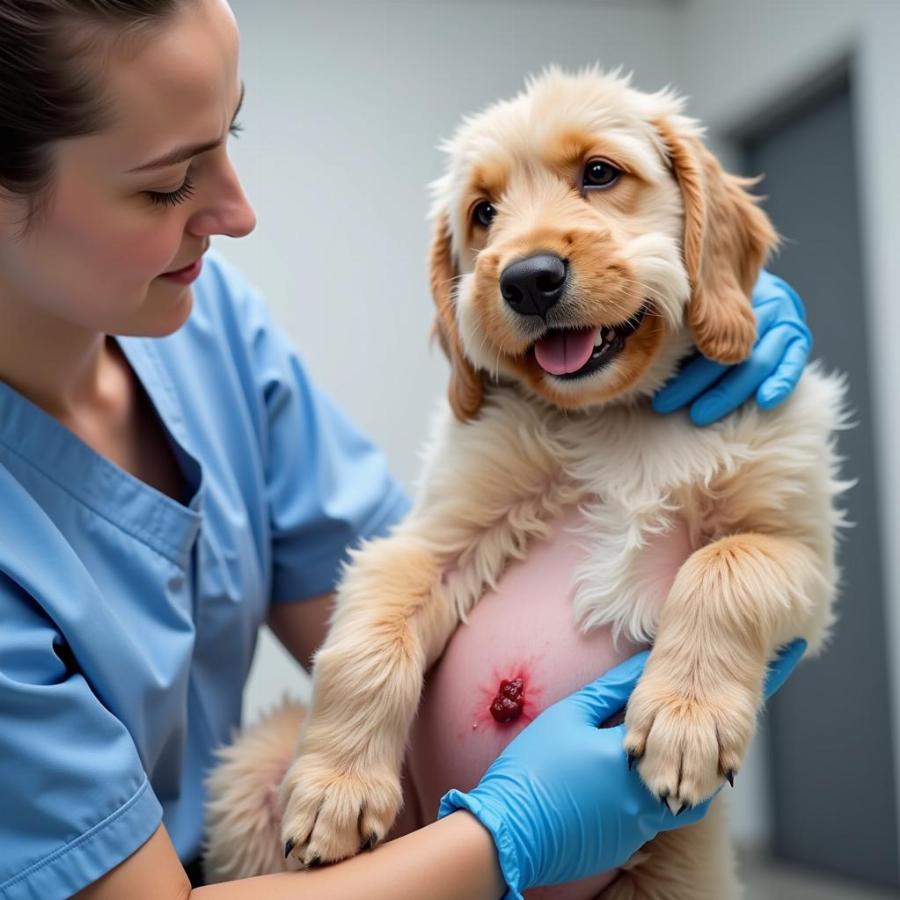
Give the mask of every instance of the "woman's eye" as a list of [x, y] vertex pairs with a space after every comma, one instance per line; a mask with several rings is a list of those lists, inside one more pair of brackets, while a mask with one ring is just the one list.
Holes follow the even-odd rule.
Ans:
[[599, 159], [588, 160], [585, 167], [583, 178], [583, 188], [587, 189], [598, 188], [608, 188], [617, 182], [623, 172], [605, 160]]
[[173, 207], [189, 199], [194, 194], [194, 186], [190, 179], [186, 177], [183, 183], [179, 188], [172, 192], [162, 192], [148, 191], [146, 192], [154, 205], [164, 207]]
[[488, 201], [482, 201], [475, 206], [473, 210], [473, 220], [483, 227], [488, 228], [496, 215], [496, 209], [493, 204]]

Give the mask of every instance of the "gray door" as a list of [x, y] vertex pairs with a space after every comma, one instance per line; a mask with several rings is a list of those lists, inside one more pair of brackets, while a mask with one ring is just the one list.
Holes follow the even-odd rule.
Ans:
[[878, 526], [879, 493], [874, 468], [865, 297], [861, 263], [852, 85], [846, 77], [744, 142], [746, 172], [766, 174], [759, 191], [768, 197], [764, 205], [786, 242], [770, 268], [793, 284], [806, 302], [815, 342], [814, 356], [824, 360], [828, 368], [847, 372], [856, 428], [840, 435], [840, 449], [846, 460], [844, 474], [859, 480], [845, 501], [854, 528], [845, 532], [838, 552], [843, 575], [838, 622], [831, 645], [823, 657], [802, 667], [771, 704], [769, 718], [773, 780], [774, 851], [783, 858], [889, 886], [898, 886], [897, 827], [889, 713], [882, 551]]

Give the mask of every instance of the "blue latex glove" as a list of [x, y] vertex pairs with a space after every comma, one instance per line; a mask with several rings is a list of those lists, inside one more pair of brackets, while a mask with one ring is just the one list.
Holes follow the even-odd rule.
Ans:
[[653, 399], [653, 408], [659, 413], [669, 413], [690, 404], [690, 417], [696, 425], [707, 425], [730, 413], [755, 393], [757, 402], [765, 410], [780, 404], [794, 390], [808, 359], [812, 346], [812, 336], [807, 326], [803, 303], [791, 286], [763, 269], [752, 292], [752, 305], [757, 318], [757, 339], [749, 359], [731, 368], [697, 355], [686, 360], [678, 374], [661, 389]]
[[[626, 726], [600, 729], [599, 725], [624, 707], [643, 670], [649, 651], [636, 655], [586, 687], [544, 711], [508, 745], [475, 788], [467, 794], [452, 789], [442, 798], [438, 818], [462, 808], [474, 814], [492, 835], [507, 888], [506, 900], [521, 900], [521, 892], [531, 887], [574, 880], [619, 866], [659, 832], [695, 822], [704, 816], [710, 801], [688, 810], [678, 817], [648, 791], [635, 770], [629, 770], [623, 745]], [[775, 662], [766, 683], [767, 698], [781, 686], [805, 650], [806, 643], [799, 639], [784, 649]]]

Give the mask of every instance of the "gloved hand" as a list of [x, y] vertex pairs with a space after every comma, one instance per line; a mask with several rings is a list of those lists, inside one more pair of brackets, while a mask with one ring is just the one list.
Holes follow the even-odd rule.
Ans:
[[760, 274], [752, 293], [752, 305], [757, 318], [758, 336], [750, 357], [732, 368], [696, 355], [684, 363], [679, 373], [662, 388], [653, 399], [653, 409], [661, 413], [669, 413], [691, 403], [690, 416], [696, 425], [707, 425], [731, 412], [743, 403], [755, 392], [757, 403], [764, 409], [772, 408], [782, 402], [794, 389], [806, 364], [812, 345], [812, 337], [806, 323], [804, 306], [796, 292], [785, 281], [764, 270]]
[[[510, 743], [470, 793], [452, 790], [442, 798], [438, 818], [463, 808], [474, 814], [492, 835], [507, 888], [506, 900], [521, 900], [521, 892], [530, 887], [571, 881], [619, 866], [659, 832], [697, 821], [704, 816], [710, 801], [687, 810], [678, 818], [646, 789], [636, 770], [629, 770], [623, 745], [625, 725], [601, 729], [597, 727], [624, 706], [643, 670], [649, 651], [632, 657], [596, 681], [546, 710]], [[806, 642], [798, 639], [778, 656], [766, 682], [767, 698], [781, 686], [805, 650]]]

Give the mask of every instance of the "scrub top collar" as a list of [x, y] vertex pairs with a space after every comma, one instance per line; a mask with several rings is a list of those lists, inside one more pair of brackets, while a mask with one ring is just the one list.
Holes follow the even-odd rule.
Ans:
[[148, 338], [115, 338], [150, 400], [175, 454], [191, 499], [185, 506], [108, 460], [42, 409], [0, 380], [0, 443], [78, 501], [122, 530], [145, 543], [183, 569], [188, 568], [191, 550], [200, 530], [204, 488], [202, 467], [189, 446], [183, 413], [168, 375]]

